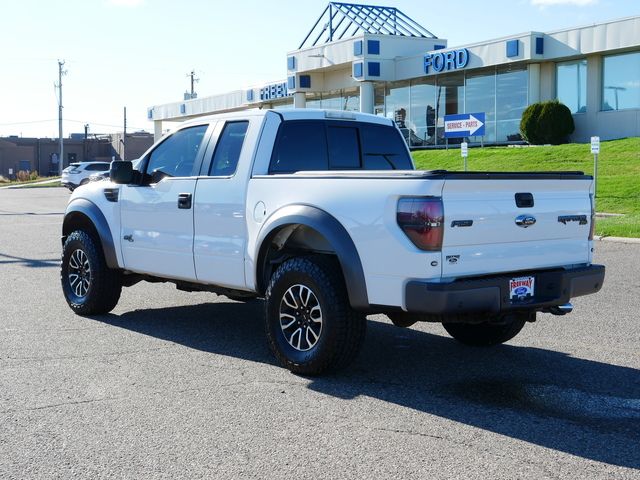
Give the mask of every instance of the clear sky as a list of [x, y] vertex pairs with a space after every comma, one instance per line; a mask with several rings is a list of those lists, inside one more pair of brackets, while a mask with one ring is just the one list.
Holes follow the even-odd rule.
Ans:
[[[57, 76], [57, 59], [65, 59], [67, 75], [63, 77], [64, 135], [81, 131], [87, 122], [91, 133], [122, 131], [123, 106], [127, 106], [129, 131], [154, 128], [146, 117], [147, 106], [181, 100], [189, 86], [188, 71], [195, 69], [200, 80], [195, 89], [201, 97], [286, 78], [286, 52], [296, 49], [327, 4], [327, 0], [66, 0], [0, 0], [0, 136], [12, 135], [57, 137], [57, 103], [54, 87]], [[459, 0], [454, 2], [429, 0], [351, 0], [351, 3], [365, 3], [397, 7], [440, 38], [447, 38], [451, 47], [527, 31], [547, 31], [640, 14], [640, 0]]]

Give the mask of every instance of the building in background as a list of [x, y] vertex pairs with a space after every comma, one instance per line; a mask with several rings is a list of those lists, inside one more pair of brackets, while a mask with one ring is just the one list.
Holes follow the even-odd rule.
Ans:
[[[123, 133], [114, 134], [92, 135], [85, 138], [85, 134], [71, 134], [70, 138], [64, 139], [64, 167], [74, 162], [93, 161], [102, 161], [109, 162], [113, 159], [119, 160], [123, 159], [132, 160], [140, 157], [153, 143], [153, 135], [146, 132], [127, 133], [123, 151]], [[8, 177], [11, 171], [14, 176], [19, 170], [30, 171], [37, 171], [42, 175], [58, 175], [58, 164], [59, 144], [57, 139], [47, 138], [25, 138], [14, 136], [0, 138], [0, 175]]]
[[453, 48], [396, 8], [359, 5], [331, 2], [298, 48], [286, 54], [286, 80], [218, 95], [154, 106], [148, 109], [148, 118], [154, 121], [156, 139], [162, 135], [164, 122], [180, 121], [208, 114], [255, 108], [325, 108], [366, 112], [394, 119], [412, 148], [444, 145], [444, 115], [483, 112], [486, 120], [484, 137], [467, 137], [470, 143], [500, 144], [520, 142], [519, 124], [522, 113], [529, 104], [557, 98], [572, 110], [576, 126], [572, 141], [585, 142], [593, 135], [608, 139], [640, 135], [640, 16], [551, 32], [529, 32]]

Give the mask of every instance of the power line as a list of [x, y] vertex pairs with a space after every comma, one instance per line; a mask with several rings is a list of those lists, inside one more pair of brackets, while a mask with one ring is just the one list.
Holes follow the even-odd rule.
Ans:
[[56, 121], [58, 119], [48, 119], [44, 120], [36, 120], [20, 122], [4, 123], [0, 123], [0, 126], [9, 126], [20, 125], [29, 124], [44, 123]]
[[[36, 120], [20, 122], [0, 123], [0, 126], [12, 126], [43, 123], [48, 123], [57, 121], [59, 119], [44, 119], [42, 120]], [[122, 128], [122, 125], [108, 124], [101, 123], [89, 121], [84, 121], [71, 119], [67, 119], [64, 121], [72, 123], [89, 124], [97, 126], [118, 128]], [[128, 125], [128, 127], [138, 130], [144, 130], [146, 127], [134, 126]]]

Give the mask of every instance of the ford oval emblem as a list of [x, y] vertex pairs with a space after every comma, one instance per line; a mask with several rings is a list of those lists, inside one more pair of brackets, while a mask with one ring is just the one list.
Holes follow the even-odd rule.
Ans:
[[515, 221], [516, 225], [523, 228], [527, 228], [532, 225], [536, 224], [536, 218], [531, 215], [521, 215], [517, 217], [516, 217]]

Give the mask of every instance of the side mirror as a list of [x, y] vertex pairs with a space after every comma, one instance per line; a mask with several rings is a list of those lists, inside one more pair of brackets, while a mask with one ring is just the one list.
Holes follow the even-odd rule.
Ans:
[[129, 184], [133, 182], [134, 175], [132, 162], [128, 161], [112, 161], [110, 169], [110, 180], [117, 184]]

